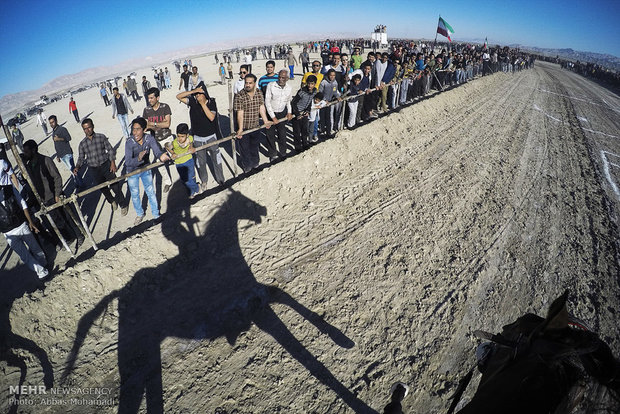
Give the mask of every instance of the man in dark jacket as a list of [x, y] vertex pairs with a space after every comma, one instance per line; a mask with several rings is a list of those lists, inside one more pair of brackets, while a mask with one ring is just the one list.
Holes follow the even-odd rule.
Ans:
[[[38, 153], [38, 144], [33, 140], [29, 140], [24, 143], [24, 151], [23, 156], [26, 168], [31, 178], [36, 191], [39, 193], [45, 205], [51, 205], [59, 201], [62, 194], [62, 179], [59, 172], [51, 158]], [[54, 209], [49, 212], [50, 216], [55, 223], [62, 235], [68, 240], [78, 240], [78, 246], [83, 243], [84, 237], [79, 229], [72, 219], [65, 214], [64, 208], [70, 208], [70, 206]], [[60, 240], [56, 239], [54, 232], [50, 230], [49, 234], [54, 234], [52, 238], [56, 245], [60, 247]]]

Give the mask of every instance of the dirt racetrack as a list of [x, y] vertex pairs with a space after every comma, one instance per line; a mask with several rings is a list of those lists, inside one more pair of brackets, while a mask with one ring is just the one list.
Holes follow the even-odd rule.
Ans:
[[443, 413], [461, 375], [474, 363], [475, 329], [495, 332], [525, 312], [544, 314], [549, 303], [566, 288], [571, 289], [570, 310], [588, 323], [620, 356], [620, 264], [618, 227], [620, 162], [620, 98], [588, 80], [542, 61], [533, 69], [514, 74], [496, 74], [431, 97], [353, 131], [345, 131], [302, 154], [272, 166], [192, 205], [183, 203], [178, 181], [169, 194], [166, 220], [56, 275], [45, 287], [15, 299], [2, 317], [6, 333], [31, 340], [13, 352], [27, 361], [23, 370], [0, 360], [0, 410], [8, 411], [11, 385], [17, 385], [24, 371], [26, 385], [43, 385], [45, 375], [54, 377], [54, 387], [110, 387], [112, 405], [55, 404], [34, 395], [35, 406], [19, 405], [18, 412], [117, 412], [118, 406], [130, 412], [163, 407], [166, 413], [333, 413], [382, 411], [392, 382], [403, 379], [413, 387], [403, 406], [407, 413]]

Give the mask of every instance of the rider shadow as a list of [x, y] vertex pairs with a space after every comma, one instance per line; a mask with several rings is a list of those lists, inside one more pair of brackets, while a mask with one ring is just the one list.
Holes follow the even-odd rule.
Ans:
[[[260, 223], [267, 209], [234, 190], [229, 190], [228, 199], [213, 215], [204, 229], [199, 228], [199, 220], [191, 215], [189, 200], [181, 183], [176, 181], [168, 197], [168, 214], [162, 225], [162, 233], [179, 248], [179, 255], [156, 267], [139, 270], [125, 287], [109, 294], [80, 320], [72, 349], [67, 359], [62, 381], [67, 379], [75, 365], [83, 342], [94, 323], [106, 310], [114, 299], [118, 299], [118, 362], [120, 377], [119, 412], [137, 413], [144, 396], [148, 413], [163, 412], [162, 364], [160, 345], [166, 337], [209, 340], [225, 337], [231, 346], [235, 344], [237, 338], [254, 324], [272, 337], [319, 381], [330, 388], [354, 411], [360, 413], [371, 413], [375, 412], [343, 385], [316, 356], [312, 355], [289, 330], [271, 307], [272, 303], [285, 304], [297, 312], [338, 345], [345, 348], [352, 348], [355, 344], [339, 330], [314, 312], [302, 305], [280, 288], [262, 284], [257, 281], [245, 259], [239, 241], [239, 226], [250, 226], [249, 222]], [[149, 261], [148, 253], [138, 260]]]
[[[18, 272], [20, 267], [25, 268], [22, 264], [15, 272], [3, 272], [2, 283], [3, 287], [0, 291], [0, 361], [5, 361], [7, 365], [18, 368], [20, 372], [19, 382], [11, 385], [21, 386], [25, 384], [28, 371], [27, 362], [30, 358], [23, 355], [23, 351], [30, 353], [39, 361], [43, 375], [43, 383], [49, 390], [54, 384], [54, 375], [52, 365], [46, 352], [32, 340], [13, 333], [10, 321], [10, 313], [14, 300], [41, 287], [40, 282], [32, 272]], [[17, 413], [19, 406], [16, 402], [10, 402], [8, 413]], [[10, 277], [10, 282], [6, 280]]]

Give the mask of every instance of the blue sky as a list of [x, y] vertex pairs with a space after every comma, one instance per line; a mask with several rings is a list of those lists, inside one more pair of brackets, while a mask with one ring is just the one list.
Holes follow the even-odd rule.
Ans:
[[260, 6], [265, 2], [218, 1], [169, 1], [151, 0], [147, 2], [107, 1], [30, 1], [0, 0], [2, 19], [0, 26], [0, 49], [4, 55], [0, 61], [0, 96], [41, 87], [45, 83], [59, 76], [98, 66], [115, 64], [133, 57], [141, 57], [165, 51], [222, 40], [255, 37], [259, 43], [261, 37], [271, 33], [283, 34], [327, 33], [344, 32], [368, 35], [378, 23], [388, 26], [388, 36], [434, 38], [439, 13], [455, 30], [453, 39], [483, 39], [488, 36], [490, 42], [504, 44], [519, 43], [524, 45], [592, 51], [620, 56], [620, 32], [617, 21], [620, 17], [620, 1], [528, 0], [504, 2], [479, 0], [418, 2], [385, 0], [342, 2], [322, 9], [318, 3], [298, 2], [271, 3], [269, 7]]

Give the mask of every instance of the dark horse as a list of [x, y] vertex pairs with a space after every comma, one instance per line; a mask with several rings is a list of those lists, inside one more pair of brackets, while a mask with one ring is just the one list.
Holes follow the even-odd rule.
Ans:
[[[187, 200], [184, 188], [177, 183], [170, 192], [167, 217], [162, 224], [162, 232], [179, 247], [179, 255], [158, 267], [141, 269], [125, 287], [106, 296], [90, 311], [81, 318], [63, 376], [63, 382], [73, 370], [81, 346], [95, 320], [101, 316], [114, 299], [118, 299], [119, 324], [118, 329], [118, 363], [120, 375], [119, 412], [136, 413], [145, 394], [148, 413], [163, 413], [163, 394], [160, 343], [168, 337], [214, 340], [224, 336], [232, 346], [241, 333], [248, 330], [252, 323], [270, 335], [317, 379], [329, 387], [355, 412], [374, 412], [350, 391], [314, 356], [293, 335], [269, 305], [274, 302], [288, 305], [340, 346], [350, 349], [354, 344], [344, 334], [298, 302], [282, 289], [258, 283], [243, 256], [239, 243], [238, 220], [248, 220], [259, 224], [267, 209], [232, 189], [227, 200], [212, 217], [201, 235], [196, 235], [194, 229], [197, 220], [191, 217], [189, 203], [171, 210], [171, 203]], [[140, 260], [148, 260], [151, 252], [145, 251]]]
[[[479, 385], [471, 401], [458, 414], [525, 413], [531, 414], [570, 413], [581, 404], [589, 382], [596, 387], [605, 387], [610, 393], [608, 398], [601, 398], [596, 390], [598, 409], [607, 403], [613, 412], [618, 409], [617, 397], [620, 392], [620, 363], [614, 358], [609, 347], [592, 332], [588, 330], [582, 322], [569, 315], [566, 304], [568, 296], [568, 290], [550, 305], [546, 319], [533, 314], [526, 314], [510, 324], [503, 327], [502, 333], [495, 335], [476, 330], [475, 335], [490, 341], [482, 344], [478, 352], [478, 369], [483, 373]], [[472, 369], [460, 384], [448, 413], [452, 413], [473, 373]]]

